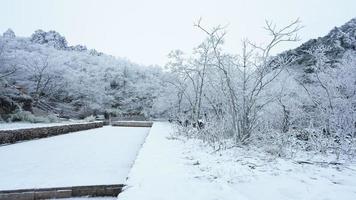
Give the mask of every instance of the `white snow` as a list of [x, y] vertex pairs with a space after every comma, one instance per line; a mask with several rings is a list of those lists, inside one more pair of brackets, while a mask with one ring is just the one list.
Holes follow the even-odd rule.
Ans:
[[116, 127], [104, 126], [103, 128], [99, 128], [31, 141], [14, 144], [0, 147], [0, 190], [52, 187], [89, 185], [112, 184], [120, 184], [124, 183], [126, 178], [140, 148], [149, 131], [149, 128]]
[[76, 198], [62, 198], [59, 200], [117, 200], [117, 198], [113, 197], [80, 197]]
[[340, 166], [326, 166], [302, 164], [298, 164], [292, 161], [273, 157], [256, 149], [249, 149], [235, 148], [215, 152], [203, 143], [196, 140], [186, 140], [173, 134], [173, 128], [167, 123], [154, 123], [150, 133], [145, 142], [130, 173], [125, 189], [119, 196], [119, 200], [196, 200], [200, 199], [209, 200], [264, 200], [268, 199], [279, 200], [356, 200], [356, 164], [351, 164]]
[[79, 121], [70, 121], [51, 123], [36, 123], [22, 122], [4, 123], [0, 123], [0, 130], [7, 130], [24, 129], [30, 128], [45, 127], [59, 126], [64, 125], [74, 124], [91, 123], [89, 122], [81, 121], [77, 120]]

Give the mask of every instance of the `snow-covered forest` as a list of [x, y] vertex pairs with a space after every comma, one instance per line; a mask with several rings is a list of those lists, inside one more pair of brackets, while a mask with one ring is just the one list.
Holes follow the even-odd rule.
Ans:
[[86, 47], [82, 45], [68, 46], [65, 38], [55, 31], [47, 31], [37, 30], [28, 38], [16, 37], [14, 32], [10, 28], [0, 37], [1, 87], [1, 116], [4, 121], [13, 120], [30, 115], [28, 112], [40, 113], [59, 117], [82, 118], [92, 115], [107, 113], [112, 113], [116, 115], [131, 115], [154, 116], [152, 108], [154, 100], [160, 91], [163, 73], [159, 66], [141, 66], [124, 59], [116, 58]]
[[0, 108], [1, 120], [5, 122], [27, 120], [33, 122], [42, 122], [57, 121], [61, 118], [84, 118], [92, 115], [131, 116], [139, 116], [148, 119], [166, 119], [177, 125], [179, 133], [191, 138], [199, 138], [217, 150], [248, 144], [262, 145], [266, 151], [283, 157], [291, 157], [299, 150], [326, 153], [330, 153], [338, 159], [344, 159], [355, 156], [356, 150], [355, 140], [356, 113], [356, 19], [352, 19], [343, 26], [334, 28], [326, 36], [310, 40], [299, 47], [276, 55], [271, 53], [278, 45], [298, 41], [298, 32], [302, 31], [302, 24], [297, 20], [282, 27], [267, 21], [265, 25], [265, 34], [270, 36], [270, 42], [262, 46], [246, 39], [242, 42], [241, 51], [235, 55], [224, 51], [224, 39], [229, 30], [221, 26], [205, 27], [202, 19], [195, 23], [196, 31], [201, 31], [206, 35], [206, 39], [189, 53], [174, 49], [169, 55], [170, 61], [164, 66], [141, 66], [125, 59], [115, 57], [90, 49], [83, 45], [69, 46], [64, 36], [54, 31], [37, 30], [29, 37], [17, 37], [10, 28], [0, 38]]

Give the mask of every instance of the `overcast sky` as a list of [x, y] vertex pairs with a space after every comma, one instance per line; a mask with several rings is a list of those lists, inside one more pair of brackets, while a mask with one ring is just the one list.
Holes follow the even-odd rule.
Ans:
[[179, 49], [188, 52], [204, 39], [204, 34], [193, 27], [193, 23], [202, 16], [204, 26], [213, 26], [218, 24], [227, 25], [228, 34], [226, 42], [226, 47], [229, 51], [238, 52], [241, 39], [246, 37], [259, 43], [266, 41], [266, 34], [262, 28], [266, 18], [282, 26], [299, 17], [305, 27], [300, 33], [302, 41], [296, 44], [280, 47], [280, 51], [287, 48], [291, 48], [309, 39], [324, 35], [335, 26], [339, 26], [356, 16], [356, 0], [178, 0], [174, 1], [166, 0], [0, 0], [0, 31], [4, 32], [7, 28], [12, 28], [17, 36], [30, 36], [36, 29], [55, 30], [65, 36], [70, 45], [83, 44], [90, 48], [94, 48], [105, 53], [120, 57], [124, 57], [141, 64], [158, 64], [163, 65], [166, 61], [166, 57], [170, 50]]

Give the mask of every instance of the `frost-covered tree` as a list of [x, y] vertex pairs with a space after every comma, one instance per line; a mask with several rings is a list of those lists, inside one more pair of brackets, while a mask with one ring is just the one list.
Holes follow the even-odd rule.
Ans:
[[70, 46], [69, 48], [70, 50], [79, 51], [87, 51], [87, 47], [83, 45], [78, 45], [74, 46]]
[[[183, 100], [187, 103], [188, 107], [178, 110], [185, 114], [189, 112], [187, 120], [191, 122], [193, 127], [199, 126], [199, 121], [204, 117], [214, 128], [220, 124], [225, 134], [233, 138], [236, 143], [244, 143], [248, 141], [259, 123], [259, 116], [262, 112], [263, 107], [275, 98], [271, 97], [266, 97], [265, 90], [270, 85], [286, 66], [293, 62], [293, 57], [289, 57], [279, 56], [272, 59], [270, 52], [275, 46], [282, 42], [289, 41], [297, 41], [296, 33], [300, 28], [298, 19], [285, 27], [278, 29], [267, 21], [266, 28], [272, 36], [271, 42], [264, 46], [257, 46], [246, 40], [243, 43], [241, 55], [232, 55], [223, 51], [223, 43], [225, 35], [225, 29], [218, 27], [208, 30], [201, 26], [200, 20], [195, 26], [206, 33], [208, 37], [195, 51], [196, 56], [187, 60], [181, 57], [182, 53], [177, 51], [170, 55], [174, 59], [169, 64], [172, 72], [176, 74], [179, 80], [172, 84], [176, 86], [178, 94], [176, 96], [180, 98], [178, 107], [181, 107]], [[203, 134], [215, 134], [213, 128], [210, 133]]]
[[98, 52], [98, 51], [94, 49], [90, 49], [89, 52], [89, 54], [95, 56], [100, 56], [104, 54], [102, 52]]
[[311, 67], [312, 72], [300, 77], [295, 77], [296, 83], [300, 85], [301, 90], [299, 94], [304, 94], [302, 99], [303, 105], [310, 105], [302, 110], [304, 111], [294, 116], [306, 125], [298, 124], [297, 128], [305, 128], [309, 130], [305, 139], [311, 142], [311, 148], [324, 152], [332, 151], [337, 155], [344, 154], [348, 154], [353, 151], [352, 146], [354, 145], [353, 140], [355, 136], [355, 129], [356, 117], [355, 113], [356, 98], [355, 96], [356, 92], [355, 71], [352, 67], [355, 61], [355, 52], [351, 51], [347, 51], [344, 55], [339, 64], [330, 63], [326, 52], [330, 50], [330, 47], [326, 47], [321, 45], [317, 45], [309, 49], [307, 53], [312, 56], [315, 61]]
[[50, 31], [46, 32], [40, 29], [38, 30], [36, 30], [32, 35], [30, 40], [35, 43], [42, 44], [46, 44], [57, 49], [66, 49], [67, 47], [67, 43], [66, 39], [57, 32], [55, 31]]

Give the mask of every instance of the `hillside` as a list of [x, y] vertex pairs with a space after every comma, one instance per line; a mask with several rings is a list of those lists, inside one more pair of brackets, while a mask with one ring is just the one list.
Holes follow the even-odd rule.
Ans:
[[314, 71], [309, 67], [315, 63], [315, 59], [307, 52], [318, 46], [322, 46], [328, 48], [324, 51], [329, 64], [338, 64], [345, 54], [347, 52], [356, 53], [356, 18], [353, 18], [342, 26], [333, 28], [327, 35], [314, 39], [312, 39], [304, 43], [300, 46], [292, 50], [290, 50], [282, 54], [286, 54], [289, 56], [296, 56], [297, 58], [296, 63], [301, 66], [305, 67], [305, 72], [310, 72]]
[[104, 54], [93, 49], [89, 50], [84, 45], [68, 46], [65, 38], [55, 31], [46, 32], [38, 30], [28, 38], [16, 37], [12, 30], [7, 30], [0, 39], [0, 72], [1, 76], [0, 99], [1, 103], [0, 114], [4, 120], [20, 118], [25, 116], [14, 116], [13, 114], [23, 111], [27, 111], [44, 116], [53, 114], [61, 117], [80, 118], [95, 114], [111, 113], [115, 115], [137, 115], [149, 117], [153, 99], [157, 93], [162, 73], [160, 68], [152, 66], [141, 66], [124, 59], [117, 58]]

